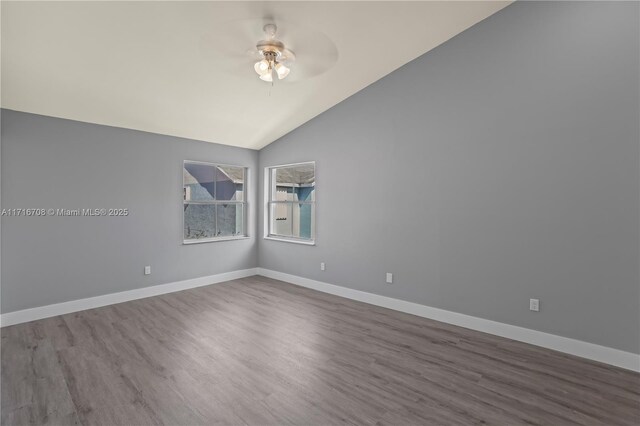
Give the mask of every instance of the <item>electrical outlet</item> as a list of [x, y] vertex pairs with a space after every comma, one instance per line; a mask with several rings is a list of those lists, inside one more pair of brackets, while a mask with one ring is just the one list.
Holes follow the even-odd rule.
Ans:
[[530, 299], [530, 310], [533, 311], [538, 312], [539, 310], [539, 299]]
[[326, 267], [325, 268], [325, 264], [326, 263], [322, 262], [320, 264], [320, 269], [321, 271], [325, 271]]
[[387, 283], [391, 284], [393, 281], [393, 274], [391, 273], [386, 273], [386, 283]]
[[146, 275], [150, 275], [151, 273], [151, 266], [145, 266], [144, 270], [144, 274]]

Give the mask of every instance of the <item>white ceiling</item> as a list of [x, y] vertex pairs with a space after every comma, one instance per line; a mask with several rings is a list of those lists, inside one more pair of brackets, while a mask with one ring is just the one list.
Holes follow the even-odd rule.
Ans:
[[[40, 2], [2, 2], [1, 104], [3, 108], [250, 148], [259, 149], [389, 73], [508, 5], [511, 1], [427, 2]], [[309, 78], [298, 78], [294, 64], [289, 78], [273, 86], [258, 79], [246, 54], [261, 34], [260, 21], [268, 16], [282, 28], [282, 40], [294, 49], [303, 63], [306, 46], [323, 39], [334, 44], [339, 57], [327, 72]]]

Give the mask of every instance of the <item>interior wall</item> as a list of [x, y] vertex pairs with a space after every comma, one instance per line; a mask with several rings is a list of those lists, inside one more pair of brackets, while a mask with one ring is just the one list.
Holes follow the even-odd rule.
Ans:
[[[259, 239], [259, 265], [264, 268], [591, 342], [635, 353], [640, 353], [640, 255], [639, 4], [635, 2], [517, 2], [351, 97], [260, 151], [260, 167], [315, 160], [317, 167], [317, 246], [307, 246]], [[529, 298], [540, 298], [540, 312], [529, 311]], [[394, 284], [385, 284], [385, 272], [394, 273]], [[320, 271], [320, 262], [326, 262], [326, 271]]]
[[[62, 209], [129, 208], [127, 217], [2, 217], [2, 313], [243, 269], [257, 267], [256, 221], [257, 151], [118, 128], [85, 123], [6, 110], [2, 110], [2, 208], [47, 208]], [[245, 166], [249, 167], [249, 239], [183, 245], [182, 208], [182, 164], [185, 159]], [[145, 265], [151, 265], [152, 275], [144, 276]]]

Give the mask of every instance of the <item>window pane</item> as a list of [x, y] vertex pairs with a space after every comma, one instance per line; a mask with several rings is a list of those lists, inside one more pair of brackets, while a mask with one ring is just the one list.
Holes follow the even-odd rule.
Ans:
[[[312, 193], [315, 186], [315, 166], [312, 162], [295, 166], [279, 167], [274, 169], [273, 177], [274, 181], [272, 187], [272, 200], [279, 200], [296, 201], [301, 200], [312, 201], [313, 194]], [[283, 200], [283, 193], [287, 196]]]
[[215, 237], [215, 205], [207, 204], [184, 204], [184, 240], [210, 238]]
[[271, 233], [274, 235], [288, 237], [293, 236], [292, 213], [292, 203], [272, 203], [271, 208]]
[[271, 233], [276, 236], [300, 238], [305, 239], [315, 239], [315, 205], [311, 204], [303, 204], [295, 203], [271, 203]]
[[239, 236], [244, 235], [243, 225], [244, 223], [244, 216], [243, 218], [244, 210], [242, 204], [217, 204], [217, 223], [218, 229], [217, 236], [221, 237], [228, 236]]
[[214, 187], [216, 168], [211, 165], [185, 162], [183, 170], [183, 197], [185, 201], [206, 201], [215, 199], [215, 187]]
[[310, 202], [315, 201], [315, 186], [303, 186], [295, 188], [295, 193], [294, 200], [299, 201], [303, 201]]
[[294, 204], [294, 219], [299, 221], [298, 233], [296, 236], [300, 238], [311, 239], [315, 239], [315, 205], [309, 204]]
[[217, 166], [216, 183], [216, 200], [232, 200], [243, 201], [244, 185], [244, 179], [245, 169], [241, 167], [225, 166]]
[[294, 201], [293, 192], [293, 188], [289, 187], [280, 186], [276, 187], [276, 191], [274, 201]]

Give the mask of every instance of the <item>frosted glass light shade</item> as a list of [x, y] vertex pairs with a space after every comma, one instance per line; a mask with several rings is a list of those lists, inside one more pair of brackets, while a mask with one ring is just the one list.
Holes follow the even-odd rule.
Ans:
[[278, 79], [283, 79], [289, 74], [290, 70], [289, 68], [284, 65], [280, 63], [277, 63], [275, 67], [276, 72], [278, 76]]
[[265, 75], [265, 74], [269, 73], [269, 65], [268, 61], [264, 60], [259, 61], [255, 63], [254, 68], [257, 74], [261, 76]]
[[272, 73], [270, 72], [267, 73], [262, 75], [259, 78], [264, 81], [268, 82], [272, 82], [273, 80]]

